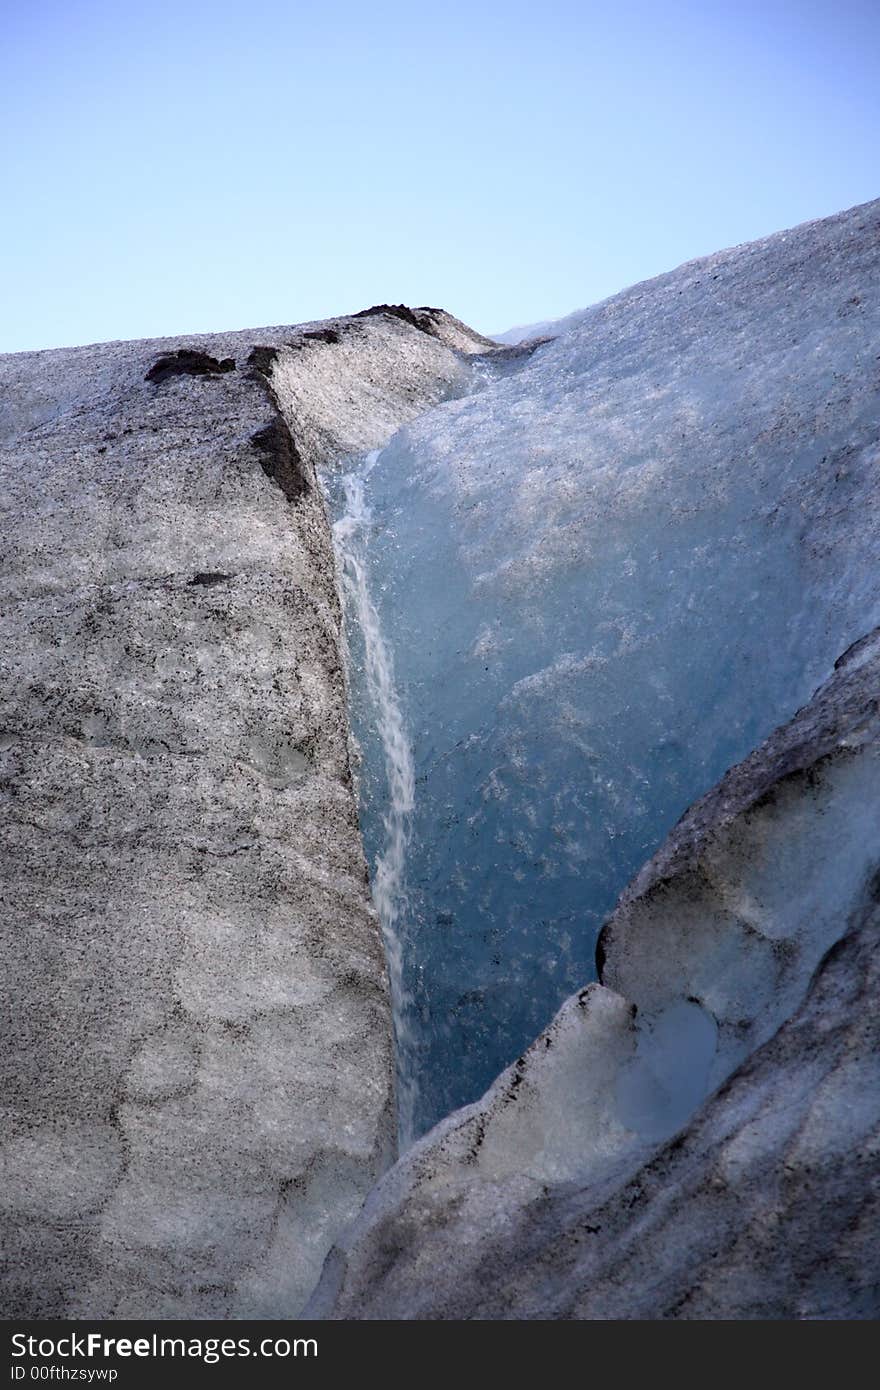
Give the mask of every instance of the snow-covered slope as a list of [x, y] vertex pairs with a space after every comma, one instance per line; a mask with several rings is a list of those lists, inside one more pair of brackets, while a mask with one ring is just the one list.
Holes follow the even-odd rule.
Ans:
[[[809, 696], [841, 650], [880, 619], [877, 463], [880, 459], [880, 203], [683, 266], [573, 317], [575, 326], [483, 391], [439, 407], [404, 430], [380, 453], [365, 487], [373, 528], [365, 553], [371, 592], [393, 661], [399, 706], [412, 746], [414, 788], [400, 916], [408, 1074], [421, 1093], [415, 1108], [416, 1131], [478, 1095], [542, 1028], [568, 993], [592, 979], [595, 938], [617, 895], [687, 805]], [[355, 685], [355, 720], [365, 748], [365, 833], [371, 858], [384, 842], [387, 793], [383, 752], [372, 739], [367, 695]]]
[[550, 338], [560, 336], [579, 324], [590, 311], [586, 308], [554, 320], [546, 320], [527, 325], [520, 325], [492, 335], [493, 340], [499, 344], [513, 346], [537, 338]]

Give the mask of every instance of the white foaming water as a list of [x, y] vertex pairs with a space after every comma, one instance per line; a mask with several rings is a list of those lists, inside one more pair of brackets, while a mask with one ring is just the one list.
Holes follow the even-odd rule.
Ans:
[[345, 509], [333, 525], [333, 538], [348, 624], [363, 646], [364, 684], [383, 757], [388, 799], [383, 817], [384, 843], [372, 866], [372, 894], [380, 917], [390, 981], [397, 1054], [398, 1126], [401, 1149], [412, 1142], [417, 1086], [410, 1060], [413, 1042], [409, 1013], [413, 1000], [404, 985], [401, 924], [406, 905], [405, 870], [411, 816], [414, 805], [415, 779], [413, 757], [394, 681], [393, 664], [369, 590], [366, 565], [366, 547], [373, 517], [365, 496], [365, 483], [380, 454], [373, 450], [351, 472], [340, 479], [340, 495]]

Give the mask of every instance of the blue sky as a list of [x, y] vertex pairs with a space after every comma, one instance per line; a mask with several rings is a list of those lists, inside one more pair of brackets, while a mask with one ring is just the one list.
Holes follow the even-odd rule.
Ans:
[[487, 332], [565, 313], [692, 258], [880, 195], [880, 3], [876, 0], [608, 0], [445, 3], [299, 3], [295, 0], [188, 1], [0, 0], [0, 110], [5, 138], [0, 243], [0, 351], [281, 323], [356, 310], [383, 299], [442, 305]]

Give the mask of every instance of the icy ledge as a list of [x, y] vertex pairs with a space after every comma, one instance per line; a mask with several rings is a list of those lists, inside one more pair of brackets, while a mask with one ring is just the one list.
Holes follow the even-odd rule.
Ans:
[[600, 938], [601, 980], [566, 1001], [550, 1026], [480, 1100], [437, 1125], [379, 1184], [344, 1242], [331, 1252], [311, 1310], [335, 1318], [876, 1317], [878, 1300], [876, 1156], [880, 1127], [880, 916], [877, 886], [880, 848], [880, 628], [848, 650], [810, 703], [692, 807], [624, 894]]

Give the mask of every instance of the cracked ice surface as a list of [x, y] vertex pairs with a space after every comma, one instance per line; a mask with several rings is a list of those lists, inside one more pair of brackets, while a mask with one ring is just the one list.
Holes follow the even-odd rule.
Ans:
[[[689, 803], [808, 698], [841, 650], [880, 619], [878, 548], [880, 203], [690, 264], [575, 316], [572, 328], [487, 389], [436, 409], [394, 437], [370, 473], [370, 586], [394, 661], [398, 695], [413, 745], [416, 781], [407, 860], [404, 944], [412, 1064], [420, 1090], [416, 1131], [478, 1095], [542, 1028], [565, 997], [592, 978], [595, 935], [618, 894]], [[355, 677], [355, 720], [365, 751], [363, 790], [368, 853], [378, 849], [386, 790]], [[700, 1020], [682, 1015], [662, 1025], [713, 1051]]]

